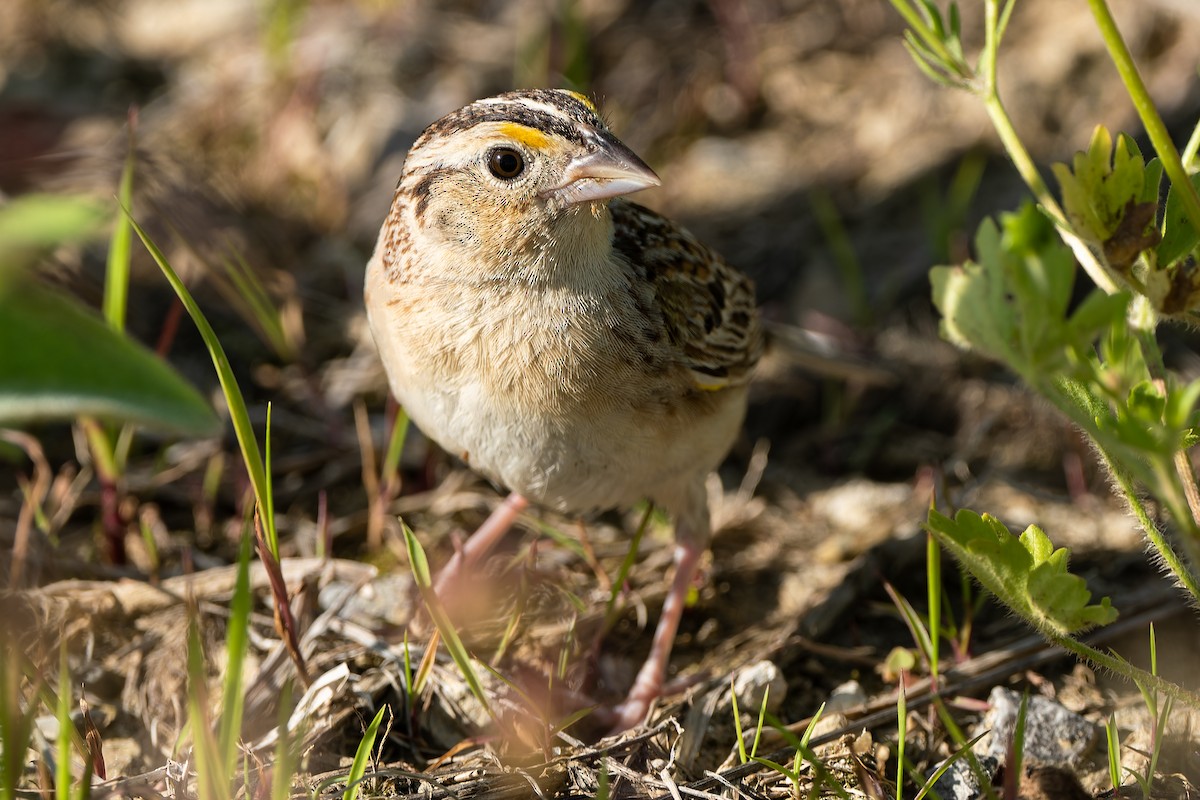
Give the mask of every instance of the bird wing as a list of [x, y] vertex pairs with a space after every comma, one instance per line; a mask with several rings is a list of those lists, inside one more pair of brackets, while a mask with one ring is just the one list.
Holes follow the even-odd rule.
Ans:
[[614, 218], [614, 246], [635, 268], [643, 270], [643, 276], [652, 285], [662, 312], [666, 335], [692, 373], [699, 389], [712, 390], [744, 384], [762, 354], [764, 338], [756, 307], [753, 283], [686, 231], [659, 214], [628, 201], [616, 200], [609, 205]]

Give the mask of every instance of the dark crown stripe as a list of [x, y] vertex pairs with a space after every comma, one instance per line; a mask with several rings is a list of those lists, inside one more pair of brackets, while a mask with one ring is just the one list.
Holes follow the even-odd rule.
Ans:
[[[603, 129], [603, 123], [587, 106], [566, 93], [548, 90], [534, 90], [500, 95], [497, 99], [509, 101], [472, 104], [449, 114], [431, 124], [422, 135], [421, 140], [466, 130], [483, 123], [492, 122], [507, 122], [521, 124], [547, 134], [560, 137], [579, 145], [585, 145], [585, 139], [579, 128], [580, 123]], [[519, 101], [522, 96], [560, 110], [561, 115], [528, 106]]]

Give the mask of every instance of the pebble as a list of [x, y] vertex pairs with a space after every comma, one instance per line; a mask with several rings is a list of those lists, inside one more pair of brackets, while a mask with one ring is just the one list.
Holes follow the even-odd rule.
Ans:
[[766, 710], [775, 714], [781, 706], [786, 696], [787, 684], [778, 666], [768, 660], [763, 660], [736, 671], [733, 687], [738, 703], [739, 711], [756, 716], [766, 696]]

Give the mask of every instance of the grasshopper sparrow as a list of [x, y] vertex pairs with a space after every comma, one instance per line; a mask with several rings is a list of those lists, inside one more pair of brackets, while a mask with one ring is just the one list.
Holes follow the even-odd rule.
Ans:
[[509, 92], [470, 104], [436, 121], [413, 143], [366, 274], [365, 299], [369, 322], [393, 391], [414, 422], [437, 443], [512, 494], [445, 568], [437, 586], [441, 596], [464, 590], [454, 580], [496, 543], [528, 501], [566, 513], [628, 506], [646, 497], [672, 513], [676, 527], [675, 574], [648, 657], [625, 701], [615, 709], [617, 729], [640, 724], [661, 688], [686, 595], [711, 532], [704, 481], [725, 457], [744, 419], [748, 377], [761, 353], [763, 340], [751, 282], [673, 222], [621, 197], [661, 183], [653, 171], [609, 131], [591, 101], [565, 89]]

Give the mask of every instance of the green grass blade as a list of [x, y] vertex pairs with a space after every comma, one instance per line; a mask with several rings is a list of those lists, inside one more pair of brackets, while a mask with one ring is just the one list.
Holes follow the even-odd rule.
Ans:
[[942, 724], [952, 741], [960, 745], [960, 755], [966, 759], [971, 770], [985, 797], [989, 800], [996, 800], [997, 796], [988, 776], [972, 748], [975, 743], [987, 733], [986, 731], [969, 740], [953, 718], [946, 705], [941, 698], [935, 696], [933, 702], [934, 708]]
[[811, 739], [815, 732], [817, 725], [825, 710], [825, 703], [823, 702], [818, 708], [809, 722], [799, 740], [800, 748], [807, 748]]
[[240, 253], [235, 252], [223, 259], [226, 275], [230, 281], [234, 301], [241, 306], [242, 316], [257, 327], [263, 339], [284, 362], [294, 361], [296, 357], [295, 349], [286, 332], [279, 309], [253, 270]]
[[196, 779], [196, 794], [200, 800], [222, 800], [231, 790], [229, 773], [224, 769], [218, 746], [211, 729], [204, 653], [197, 618], [198, 612], [193, 605], [189, 610], [187, 646], [187, 671], [188, 675], [187, 696], [188, 719], [187, 726], [193, 742], [192, 757], [195, 765]]
[[[1027, 720], [1027, 710], [1029, 695], [1027, 689], [1022, 696], [1013, 732], [1011, 771], [1014, 779], [1013, 787], [1014, 791], [1019, 784], [1020, 778], [1023, 774], [1024, 748]], [[1010, 773], [1006, 770], [1006, 776]]]
[[55, 800], [71, 800], [70, 786], [71, 782], [70, 766], [71, 740], [68, 729], [73, 727], [70, 717], [71, 703], [71, 689], [67, 657], [65, 638], [60, 644], [58, 695], [56, 710], [58, 729], [56, 740], [56, 755], [57, 759], [55, 779]]
[[935, 688], [938, 683], [941, 622], [940, 616], [942, 606], [943, 586], [941, 564], [941, 549], [934, 534], [927, 532], [927, 596], [928, 608], [929, 664], [931, 679]]
[[273, 480], [273, 475], [271, 463], [272, 455], [271, 438], [272, 424], [272, 403], [268, 402], [266, 412], [266, 422], [264, 434], [263, 463], [263, 474], [265, 489], [259, 506], [263, 508], [263, 514], [270, 522], [264, 522], [270, 551], [277, 562], [279, 558], [278, 544], [274, 521]]
[[907, 599], [898, 593], [890, 584], [885, 581], [884, 587], [900, 614], [911, 636], [927, 665], [930, 665], [933, 654], [933, 647], [930, 632], [920, 615]]
[[636, 560], [641, 541], [649, 524], [654, 508], [653, 504], [648, 503], [641, 521], [630, 543], [629, 548], [616, 577], [613, 582], [611, 593], [606, 605], [603, 630], [609, 630], [615, 621], [617, 599]]
[[[921, 800], [931, 792], [938, 780], [956, 761], [969, 755], [974, 744], [990, 732], [984, 731], [966, 743], [956, 751], [939, 766], [921, 788], [914, 800]], [[990, 786], [988, 786], [990, 796], [995, 796], [990, 791]]]
[[905, 772], [905, 756], [908, 718], [907, 711], [907, 696], [905, 688], [901, 680], [897, 695], [897, 763], [896, 786], [896, 800], [903, 800], [903, 784]]
[[382, 466], [382, 476], [381, 485], [387, 486], [399, 472], [399, 466], [409, 426], [409, 418], [403, 407], [396, 406], [396, 412]]
[[366, 771], [366, 767], [376, 739], [384, 714], [390, 708], [385, 704], [379, 710], [365, 732], [359, 743], [350, 771], [347, 777], [347, 787], [343, 795], [343, 800], [356, 800]]
[[249, 577], [249, 570], [253, 549], [253, 536], [250, 531], [249, 520], [245, 520], [237, 565], [237, 573], [227, 626], [226, 651], [226, 672], [222, 697], [222, 710], [217, 741], [221, 750], [222, 763], [231, 771], [237, 757], [244, 706], [244, 698], [242, 682], [243, 668], [248, 648], [248, 636], [252, 602]]
[[298, 768], [298, 756], [295, 743], [303, 741], [303, 737], [289, 728], [290, 716], [293, 705], [293, 685], [290, 680], [285, 682], [280, 693], [277, 721], [279, 736], [275, 750], [275, 761], [272, 768], [270, 800], [289, 800], [292, 783]]
[[765, 686], [762, 703], [760, 705], [759, 714], [755, 730], [755, 734], [750, 753], [751, 756], [756, 755], [764, 726], [770, 692], [770, 683]]
[[1114, 796], [1117, 796], [1118, 791], [1122, 784], [1119, 730], [1116, 722], [1115, 711], [1109, 717], [1105, 724], [1108, 762], [1109, 772]]
[[749, 757], [745, 747], [740, 711], [734, 683], [734, 677], [731, 673], [730, 678], [730, 694], [735, 731], [739, 759], [739, 763], [743, 764], [747, 763]]
[[[224, 393], [235, 432], [259, 507], [265, 511], [272, 508], [267, 496], [268, 487], [263, 460], [253, 430], [244, 398], [220, 341], [190, 292], [157, 246], [137, 222], [130, 216], [130, 224], [174, 290], [196, 325], [208, 349]], [[262, 519], [269, 547], [273, 555], [278, 559], [278, 540], [273, 516], [263, 513]]]
[[11, 649], [11, 637], [0, 637], [0, 800], [15, 800], [19, 780], [24, 768], [24, 760], [31, 737], [33, 715], [25, 713], [21, 706], [19, 685], [21, 672], [16, 654]]
[[[106, 266], [103, 306], [104, 317], [113, 329], [120, 332], [125, 331], [125, 325], [132, 247], [132, 230], [127, 213], [118, 213], [110, 241]], [[125, 160], [118, 191], [118, 201], [121, 209], [132, 209], [133, 181], [135, 161], [135, 151], [131, 132], [129, 151]]]
[[490, 703], [473, 667], [470, 655], [441, 604], [433, 588], [432, 578], [424, 551], [410, 527], [401, 520], [401, 525], [409, 555], [411, 568], [419, 590], [428, 612], [443, 640], [447, 649], [473, 694], [485, 709], [489, 716], [494, 716]]

